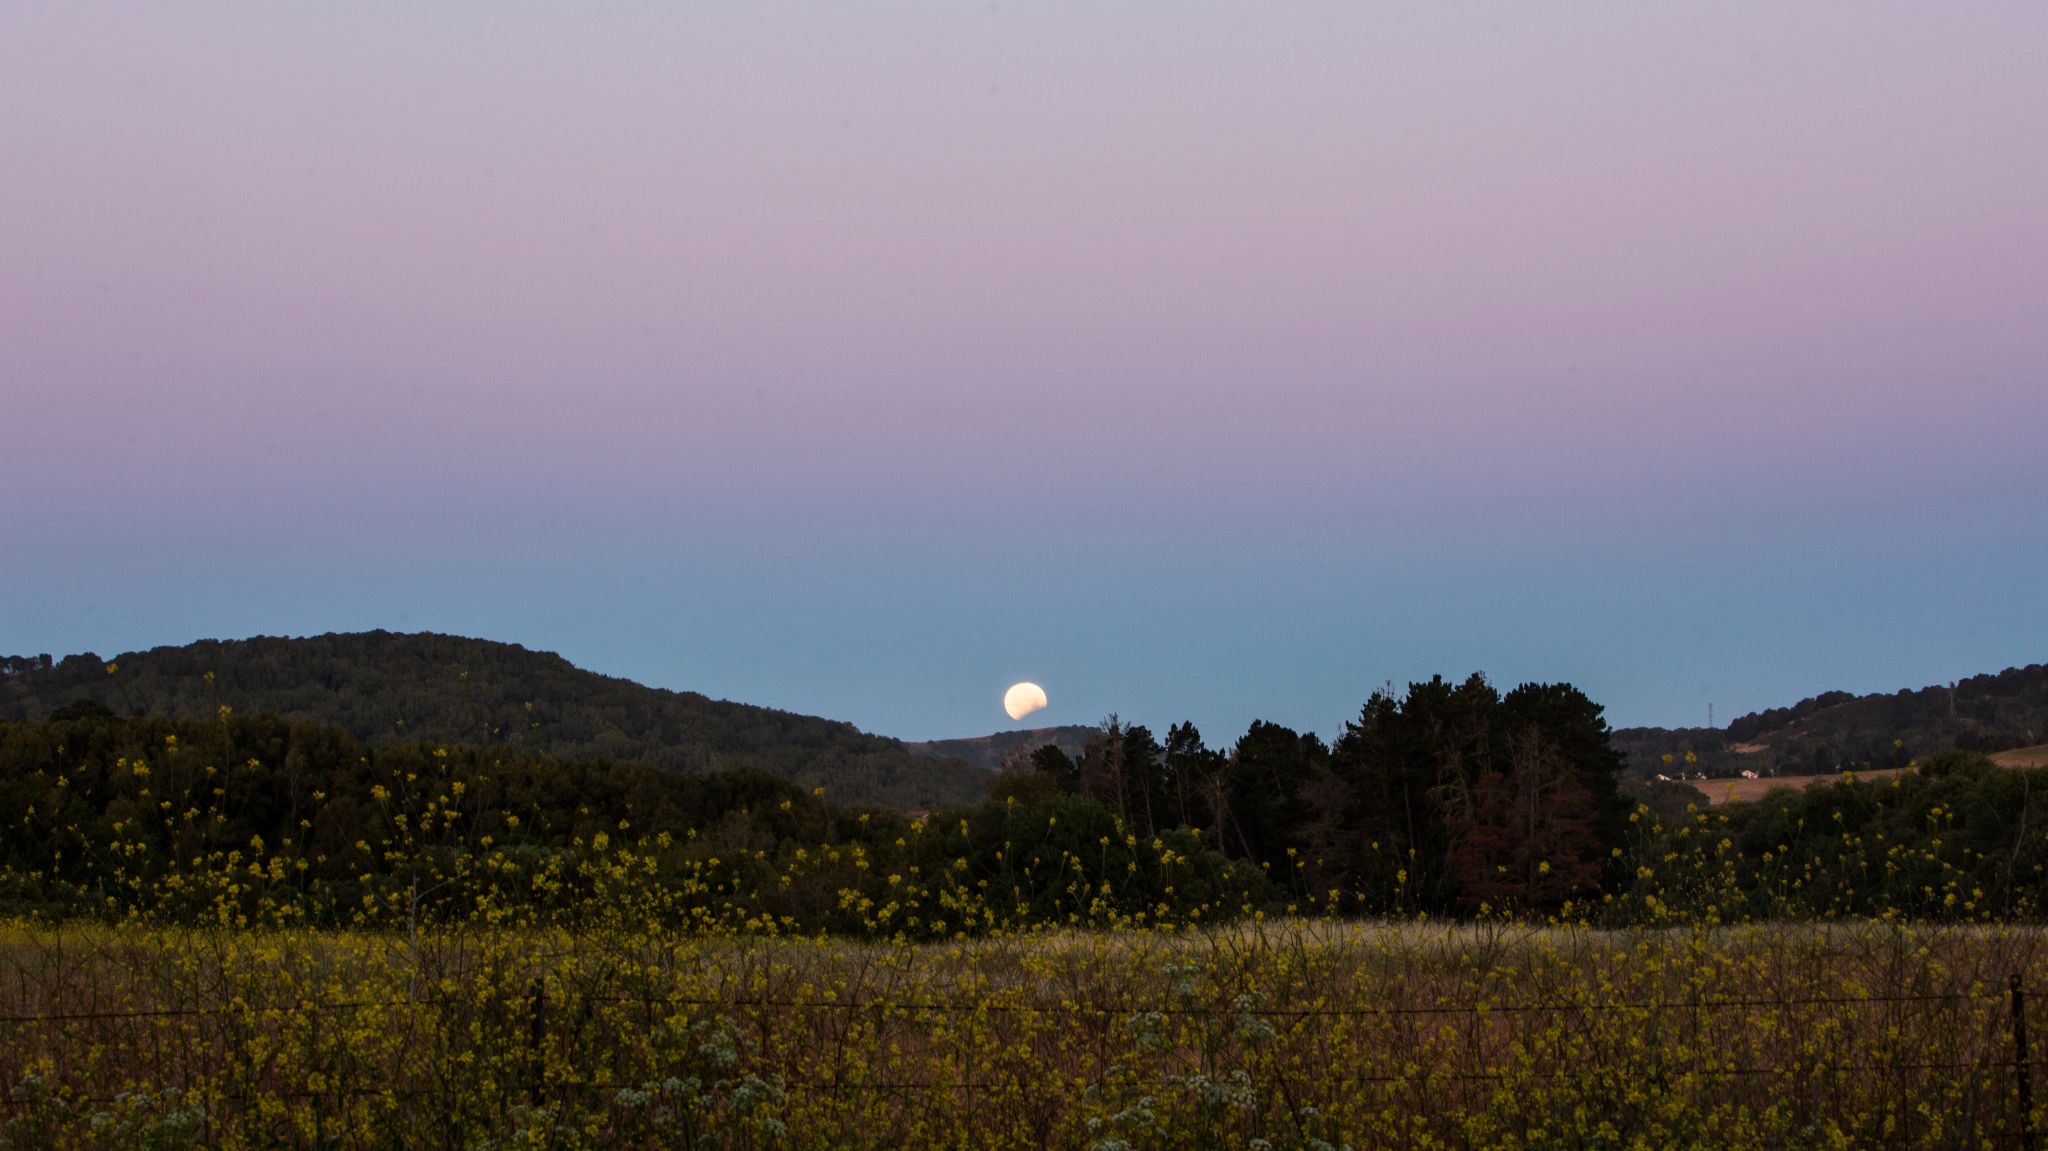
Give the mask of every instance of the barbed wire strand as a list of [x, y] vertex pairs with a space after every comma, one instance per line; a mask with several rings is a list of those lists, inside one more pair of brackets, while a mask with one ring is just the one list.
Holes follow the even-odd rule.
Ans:
[[[621, 1004], [827, 1011], [870, 1011], [942, 1014], [1064, 1014], [1196, 1016], [1240, 1015], [1265, 1019], [1426, 1015], [1509, 1014], [1573, 1011], [1717, 1010], [1780, 1007], [1951, 1002], [2004, 1003], [2005, 993], [1960, 991], [1885, 995], [1539, 1002], [1498, 1004], [1470, 1003], [1338, 1006], [1306, 1008], [1270, 1007], [1223, 1002], [1207, 1005], [1116, 1004], [1067, 1002], [1044, 1004], [923, 1000], [836, 1000], [614, 995], [547, 997], [547, 1002], [558, 1010], [566, 1004]], [[471, 1002], [421, 998], [319, 1002], [284, 1005], [256, 1005], [0, 1014], [0, 1025], [210, 1016], [302, 1015], [386, 1008], [390, 1009], [470, 1007]], [[506, 996], [505, 1006], [525, 1005], [527, 995]]]

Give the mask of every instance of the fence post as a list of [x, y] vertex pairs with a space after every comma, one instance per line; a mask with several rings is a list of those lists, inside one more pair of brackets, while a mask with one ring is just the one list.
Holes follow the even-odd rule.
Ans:
[[531, 983], [529, 993], [529, 1103], [536, 1108], [541, 1104], [545, 1085], [545, 987], [541, 978], [536, 976]]
[[2036, 1151], [2036, 1135], [2033, 1123], [2031, 1089], [2031, 1069], [2026, 1028], [2025, 995], [2021, 973], [2013, 972], [2010, 983], [2011, 1007], [2011, 1030], [2014, 1048], [2014, 1071], [2019, 1111], [2019, 1131], [2021, 1151]]

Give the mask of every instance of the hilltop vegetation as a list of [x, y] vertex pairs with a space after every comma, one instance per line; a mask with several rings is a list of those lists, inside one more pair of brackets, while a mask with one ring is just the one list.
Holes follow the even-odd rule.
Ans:
[[2036, 665], [1965, 678], [1952, 685], [1859, 696], [1838, 690], [1738, 718], [1723, 729], [1628, 728], [1615, 731], [1614, 741], [1627, 757], [1633, 775], [1670, 774], [1663, 757], [1682, 765], [1688, 752], [1694, 757], [1688, 770], [1726, 777], [1751, 769], [1762, 775], [1808, 775], [1857, 769], [1901, 767], [1944, 750], [1995, 752], [2048, 742], [2048, 665]]
[[910, 750], [937, 758], [957, 759], [991, 772], [1000, 769], [1006, 764], [1025, 758], [1045, 745], [1053, 745], [1069, 756], [1077, 756], [1098, 731], [1095, 727], [1075, 725], [998, 732], [981, 737], [909, 743]]
[[605, 759], [694, 774], [751, 767], [840, 800], [910, 809], [974, 802], [985, 795], [985, 774], [956, 760], [914, 754], [896, 740], [865, 733], [849, 724], [646, 686], [577, 668], [559, 656], [509, 644], [453, 636], [379, 632], [202, 642], [103, 659], [93, 653], [0, 659], [0, 721], [38, 721], [71, 704], [90, 700], [122, 716], [211, 717], [223, 706], [334, 725], [370, 747], [424, 742], [541, 753], [564, 759]]

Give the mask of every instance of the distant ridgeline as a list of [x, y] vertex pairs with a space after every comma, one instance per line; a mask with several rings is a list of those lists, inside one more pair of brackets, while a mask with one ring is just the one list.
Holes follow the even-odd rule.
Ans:
[[952, 758], [992, 771], [1024, 759], [1046, 745], [1056, 746], [1069, 757], [1079, 757], [1088, 743], [1101, 729], [1093, 726], [1066, 725], [1053, 727], [1000, 732], [982, 737], [912, 743], [908, 745], [913, 751], [938, 758]]
[[435, 634], [377, 632], [202, 642], [103, 659], [96, 655], [8, 657], [0, 661], [0, 721], [38, 721], [82, 700], [101, 704], [117, 716], [214, 717], [223, 706], [245, 713], [263, 712], [335, 725], [369, 746], [429, 742], [529, 751], [567, 759], [600, 758], [695, 774], [740, 767], [753, 767], [844, 803], [870, 803], [906, 810], [975, 802], [986, 796], [985, 773], [957, 760], [914, 754], [899, 741], [865, 733], [846, 723], [655, 688], [577, 668], [559, 656], [504, 643]]
[[1662, 757], [1672, 755], [1674, 766], [1682, 766], [1686, 752], [1695, 756], [1690, 770], [1713, 776], [1731, 776], [1748, 769], [1764, 774], [1819, 774], [1849, 769], [1899, 767], [1945, 750], [1992, 752], [2048, 743], [2048, 665], [2039, 664], [1966, 678], [1953, 685], [1860, 696], [1838, 691], [1823, 693], [1790, 707], [1771, 709], [1737, 718], [1724, 729], [1624, 728], [1613, 732], [1613, 743], [1627, 755], [1632, 775], [1669, 773]]

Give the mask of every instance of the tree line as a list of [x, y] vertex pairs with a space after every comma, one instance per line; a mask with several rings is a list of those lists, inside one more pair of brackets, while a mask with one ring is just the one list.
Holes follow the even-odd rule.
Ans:
[[[606, 838], [667, 834], [663, 866], [673, 871], [697, 859], [754, 859], [764, 876], [819, 845], [857, 845], [897, 875], [950, 869], [1005, 891], [1032, 887], [1020, 870], [1061, 860], [1077, 874], [1062, 882], [1126, 909], [1177, 905], [1408, 913], [1552, 909], [1610, 887], [1627, 822], [1601, 709], [1569, 685], [1530, 684], [1502, 693], [1477, 674], [1456, 685], [1439, 678], [1371, 698], [1334, 742], [1259, 721], [1228, 748], [1210, 748], [1192, 723], [1173, 724], [1161, 741], [1146, 727], [1109, 718], [1074, 758], [1047, 744], [990, 775], [986, 801], [905, 813], [840, 802], [755, 770], [679, 774], [599, 758], [559, 758], [516, 749], [420, 743], [371, 746], [333, 725], [220, 709], [216, 718], [122, 717], [95, 699], [73, 702], [38, 723], [0, 724], [0, 823], [13, 901], [27, 907], [155, 889], [179, 862], [289, 845], [291, 878], [313, 906], [341, 909], [390, 881], [395, 859], [445, 872], [451, 859], [489, 851], [560, 852]], [[926, 824], [960, 830], [947, 858], [916, 859], [905, 829]], [[807, 923], [833, 920], [825, 895], [798, 909], [794, 890], [775, 905]], [[842, 876], [868, 899], [877, 871]], [[1139, 867], [1140, 858], [1178, 860], [1175, 875]], [[413, 792], [430, 793], [423, 808], [403, 807]]]
[[266, 918], [386, 926], [397, 915], [546, 914], [548, 924], [587, 915], [643, 914], [758, 929], [947, 934], [954, 931], [1190, 912], [1221, 918], [1275, 905], [1278, 895], [1262, 873], [1175, 832], [1139, 840], [1098, 804], [1065, 795], [1027, 806], [996, 801], [915, 816], [880, 806], [844, 805], [752, 768], [683, 775], [632, 763], [430, 743], [367, 746], [333, 725], [222, 710], [214, 719], [117, 716], [96, 701], [80, 701], [39, 722], [0, 724], [0, 914], [162, 916], [175, 920]]
[[1280, 725], [1257, 721], [1228, 749], [1210, 749], [1192, 723], [1171, 725], [1162, 741], [1149, 728], [1110, 717], [1076, 758], [1049, 744], [1006, 765], [992, 786], [996, 795], [1031, 798], [1073, 793], [1096, 801], [1141, 835], [1168, 828], [1189, 830], [1214, 851], [1255, 863], [1289, 891], [1369, 909], [1460, 910], [1551, 907], [1601, 890], [1615, 866], [1629, 807], [1617, 790], [1622, 758], [1611, 748], [1601, 708], [1568, 684], [1528, 684], [1503, 693], [1477, 674], [1456, 685], [1440, 677], [1410, 686], [1403, 696], [1376, 692], [1331, 744]]
[[367, 745], [335, 726], [221, 709], [214, 717], [123, 717], [88, 699], [35, 723], [0, 723], [0, 913], [213, 919], [269, 915], [323, 922], [389, 924], [394, 914], [547, 913], [552, 923], [621, 906], [606, 893], [627, 880], [640, 885], [634, 912], [751, 929], [942, 935], [1050, 924], [1181, 924], [1263, 913], [1402, 915], [1561, 914], [1617, 922], [1886, 916], [1970, 919], [2035, 918], [2048, 902], [2048, 772], [2000, 768], [1979, 753], [1942, 752], [1899, 777], [1773, 793], [1756, 802], [1709, 808], [1686, 786], [1623, 782], [1597, 706], [1567, 685], [1527, 685], [1502, 693], [1478, 676], [1374, 695], [1332, 742], [1262, 721], [1227, 748], [1210, 747], [1190, 723], [1154, 733], [1111, 717], [1075, 756], [1046, 746], [996, 772], [983, 802], [914, 813], [841, 803], [754, 769], [684, 774], [613, 761], [434, 743]]

